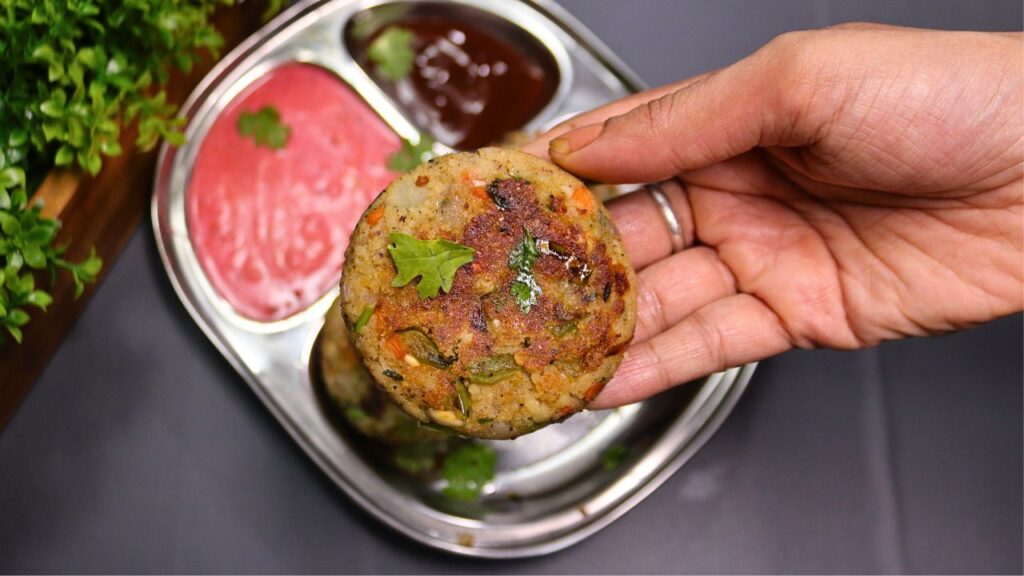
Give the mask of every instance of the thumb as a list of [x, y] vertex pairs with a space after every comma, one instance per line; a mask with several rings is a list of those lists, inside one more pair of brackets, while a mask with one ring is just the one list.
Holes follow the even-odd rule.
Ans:
[[790, 58], [798, 42], [783, 36], [742, 61], [658, 98], [638, 105], [625, 113], [569, 131], [550, 142], [549, 154], [554, 161], [574, 173], [598, 181], [615, 183], [657, 181], [734, 157], [755, 147], [777, 145], [794, 146], [811, 143], [824, 119], [809, 117], [806, 113], [807, 104], [812, 100], [814, 78], [801, 73], [793, 62], [807, 59]]

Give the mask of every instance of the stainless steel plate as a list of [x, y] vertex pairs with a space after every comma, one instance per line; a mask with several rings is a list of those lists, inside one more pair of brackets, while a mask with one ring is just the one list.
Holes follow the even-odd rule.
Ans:
[[[389, 526], [427, 545], [464, 555], [495, 558], [524, 557], [550, 553], [579, 541], [618, 518], [659, 486], [703, 445], [736, 403], [754, 369], [753, 365], [732, 369], [645, 402], [610, 411], [581, 413], [565, 422], [515, 440], [491, 442], [498, 455], [498, 470], [480, 502], [469, 504], [448, 501], [437, 488], [391, 473], [374, 459], [367, 444], [333, 425], [318, 401], [310, 362], [324, 314], [335, 296], [333, 290], [304, 311], [276, 322], [257, 322], [240, 316], [212, 287], [199, 264], [191, 242], [185, 214], [185, 198], [191, 171], [202, 140], [219, 113], [251, 82], [279, 64], [294, 62], [314, 63], [334, 73], [360, 95], [402, 137], [415, 140], [419, 132], [346, 51], [342, 34], [353, 15], [387, 5], [423, 3], [419, 0], [306, 0], [295, 5], [229, 54], [196, 89], [181, 111], [189, 120], [186, 146], [161, 149], [151, 213], [158, 247], [173, 286], [194, 320], [309, 456], [356, 502]], [[524, 129], [541, 129], [563, 118], [639, 90], [642, 83], [606, 47], [561, 8], [546, 0], [430, 0], [437, 8], [467, 13], [481, 11], [528, 32], [550, 51], [559, 68], [561, 84], [550, 103]], [[613, 443], [624, 443], [629, 449], [625, 463], [611, 471], [601, 467], [601, 454]]]

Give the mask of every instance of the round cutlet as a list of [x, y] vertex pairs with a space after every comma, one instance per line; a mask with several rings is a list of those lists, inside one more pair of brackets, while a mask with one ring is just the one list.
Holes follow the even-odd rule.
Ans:
[[355, 345], [376, 381], [402, 409], [417, 419], [449, 428], [461, 435], [488, 438], [511, 438], [563, 419], [583, 408], [611, 377], [633, 335], [636, 316], [635, 276], [617, 233], [601, 203], [578, 179], [544, 160], [513, 150], [486, 148], [476, 152], [451, 154], [429, 161], [395, 180], [368, 208], [353, 233], [344, 264], [341, 295], [343, 314]]

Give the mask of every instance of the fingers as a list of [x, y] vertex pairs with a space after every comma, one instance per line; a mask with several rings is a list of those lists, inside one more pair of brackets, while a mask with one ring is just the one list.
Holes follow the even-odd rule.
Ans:
[[797, 145], [811, 142], [822, 119], [805, 114], [805, 104], [813, 90], [814, 78], [801, 78], [792, 72], [798, 66], [790, 63], [786, 46], [794, 43], [777, 41], [734, 65], [655, 98], [644, 101], [627, 112], [568, 131], [550, 142], [549, 153], [554, 162], [583, 177], [610, 183], [656, 181], [733, 157], [759, 145]]
[[580, 127], [602, 122], [608, 118], [626, 113], [641, 104], [663, 96], [700, 80], [708, 75], [702, 74], [697, 76], [659, 87], [640, 92], [577, 115], [555, 126], [532, 142], [520, 147], [524, 151], [542, 157], [547, 157], [549, 142], [556, 137]]
[[789, 349], [791, 345], [787, 334], [772, 311], [759, 300], [749, 294], [734, 294], [705, 305], [667, 331], [641, 343], [631, 346], [615, 375], [589, 407], [593, 409], [611, 408], [641, 400], [671, 387], [727, 368], [762, 359]]
[[736, 281], [732, 274], [714, 251], [707, 247], [691, 248], [651, 265], [638, 274], [637, 323], [633, 345], [644, 342], [666, 330], [706, 305], [736, 293]]
[[[671, 254], [673, 245], [668, 226], [657, 205], [646, 190], [641, 189], [609, 201], [606, 205], [621, 236], [628, 256], [635, 269], [639, 270]], [[694, 225], [691, 207], [682, 186], [678, 181], [670, 180], [660, 184], [681, 227], [685, 247], [692, 245], [694, 240]]]

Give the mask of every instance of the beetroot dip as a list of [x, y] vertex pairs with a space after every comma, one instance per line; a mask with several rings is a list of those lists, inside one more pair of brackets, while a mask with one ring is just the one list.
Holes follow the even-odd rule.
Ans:
[[[367, 104], [331, 73], [312, 65], [288, 64], [271, 71], [235, 98], [214, 123], [202, 143], [188, 184], [186, 205], [188, 226], [196, 256], [213, 286], [241, 316], [262, 322], [285, 318], [309, 306], [337, 284], [349, 236], [364, 208], [396, 176], [385, 168], [388, 158], [400, 147], [400, 140]], [[278, 150], [262, 147], [238, 133], [236, 125], [241, 112], [254, 111], [272, 105], [292, 132], [286, 146]]]

